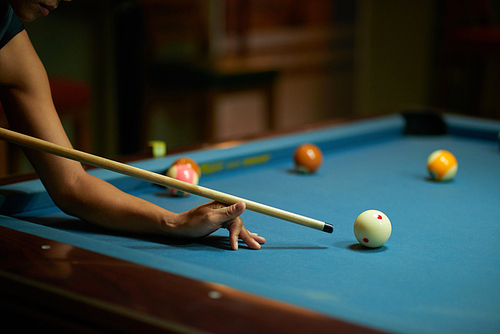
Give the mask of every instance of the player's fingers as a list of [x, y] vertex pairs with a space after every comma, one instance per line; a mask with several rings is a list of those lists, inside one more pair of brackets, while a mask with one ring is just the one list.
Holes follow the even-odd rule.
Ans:
[[243, 226], [241, 231], [240, 233], [240, 237], [247, 245], [249, 247], [253, 249], [259, 249], [261, 248], [261, 244], [265, 243], [265, 239], [256, 235], [251, 233]]
[[243, 213], [246, 208], [245, 202], [240, 202], [233, 205], [223, 207], [218, 210], [223, 216], [224, 214], [222, 221], [224, 221], [221, 226], [228, 229], [229, 233], [229, 238], [230, 244], [232, 249], [237, 250], [238, 248], [239, 238], [247, 244], [247, 246], [253, 249], [259, 249], [262, 247], [259, 245], [265, 243], [265, 239], [261, 237], [254, 233], [251, 233], [245, 228], [241, 219], [239, 216]]
[[266, 239], [265, 238], [260, 236], [256, 233], [249, 232], [250, 236], [256, 241], [260, 244], [264, 244], [266, 241]]
[[228, 229], [229, 233], [229, 237], [230, 245], [233, 250], [237, 250], [238, 248], [238, 242], [241, 230], [244, 228], [241, 220], [238, 216], [238, 218], [234, 219], [231, 221], [227, 222], [226, 227]]
[[260, 249], [262, 243], [265, 243], [265, 239], [253, 233], [251, 233], [245, 228], [241, 221], [241, 225], [237, 223], [232, 224], [228, 229], [230, 233], [230, 240], [231, 246], [235, 251], [238, 247], [238, 239], [241, 239], [249, 248], [256, 249]]

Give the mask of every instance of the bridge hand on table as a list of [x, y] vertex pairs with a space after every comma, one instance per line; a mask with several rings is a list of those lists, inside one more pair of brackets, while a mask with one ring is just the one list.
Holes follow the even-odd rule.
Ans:
[[181, 229], [177, 232], [184, 237], [204, 237], [214, 232], [220, 228], [224, 228], [228, 229], [231, 248], [237, 251], [238, 247], [238, 239], [240, 238], [246, 243], [249, 248], [256, 249], [261, 249], [261, 244], [265, 243], [265, 238], [259, 236], [255, 233], [251, 233], [246, 229], [240, 216], [245, 211], [246, 207], [245, 203], [241, 202], [233, 205], [227, 205], [216, 201], [212, 201], [185, 212], [179, 214], [180, 220], [176, 228]]

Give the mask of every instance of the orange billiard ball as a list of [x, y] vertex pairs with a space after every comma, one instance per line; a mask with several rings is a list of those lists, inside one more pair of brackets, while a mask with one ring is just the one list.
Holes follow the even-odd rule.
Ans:
[[431, 178], [437, 181], [449, 181], [453, 179], [457, 172], [458, 165], [455, 156], [451, 152], [444, 150], [436, 150], [428, 156], [427, 164], [427, 168]]
[[182, 164], [187, 165], [194, 169], [198, 176], [198, 180], [201, 176], [201, 170], [198, 164], [192, 159], [188, 157], [182, 157], [178, 159], [171, 165]]
[[321, 165], [323, 161], [323, 155], [321, 150], [315, 145], [310, 143], [301, 145], [295, 150], [294, 155], [294, 161], [297, 172], [298, 171], [301, 173], [314, 173]]

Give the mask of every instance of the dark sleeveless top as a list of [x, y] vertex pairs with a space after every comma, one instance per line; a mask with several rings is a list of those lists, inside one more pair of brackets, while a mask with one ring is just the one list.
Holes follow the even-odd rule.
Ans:
[[24, 25], [14, 13], [10, 4], [7, 0], [0, 0], [0, 49], [6, 45], [10, 40], [20, 32], [24, 30]]

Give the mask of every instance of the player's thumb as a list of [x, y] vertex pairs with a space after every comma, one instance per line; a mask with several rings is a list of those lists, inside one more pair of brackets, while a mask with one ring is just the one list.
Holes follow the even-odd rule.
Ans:
[[233, 219], [239, 216], [244, 212], [246, 208], [246, 204], [243, 202], [238, 202], [238, 203], [228, 206], [225, 208], [228, 219]]

